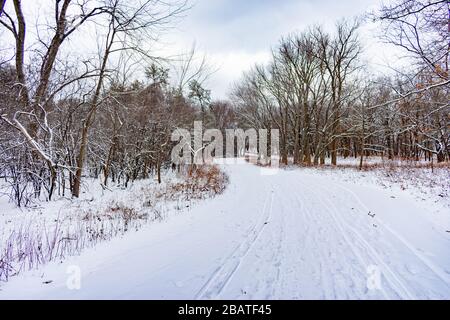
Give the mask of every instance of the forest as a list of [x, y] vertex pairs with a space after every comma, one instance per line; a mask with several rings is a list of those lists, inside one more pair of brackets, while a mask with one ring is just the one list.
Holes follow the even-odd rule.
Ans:
[[[81, 299], [312, 300], [450, 299], [450, 291], [450, 0], [317, 0], [257, 0], [0, 0], [0, 299]], [[264, 308], [252, 303], [244, 312], [271, 312], [272, 301]], [[166, 303], [163, 312], [194, 312]], [[207, 303], [199, 312], [212, 317], [216, 309]], [[273, 314], [281, 310], [273, 303]]]
[[[55, 194], [78, 197], [85, 177], [101, 177], [106, 188], [109, 182], [127, 185], [129, 181], [154, 176], [161, 180], [161, 168], [170, 168], [171, 133], [178, 127], [191, 128], [194, 120], [202, 120], [205, 127], [223, 130], [234, 127], [276, 129], [280, 132], [281, 163], [311, 166], [323, 165], [329, 158], [332, 165], [338, 165], [338, 157], [358, 157], [362, 168], [365, 156], [375, 155], [387, 158], [441, 163], [449, 160], [450, 151], [449, 112], [449, 22], [447, 1], [400, 1], [360, 17], [337, 20], [334, 32], [327, 32], [317, 24], [297, 33], [284, 35], [272, 49], [272, 58], [268, 64], [256, 65], [234, 84], [228, 99], [213, 100], [205, 81], [211, 73], [206, 61], [198, 57], [194, 49], [176, 58], [153, 56], [149, 44], [158, 41], [158, 34], [190, 10], [190, 3], [183, 1], [130, 1], [114, 0], [92, 1], [54, 0], [53, 14], [39, 22], [40, 33], [30, 32], [31, 17], [24, 15], [25, 1], [13, 0], [8, 9], [2, 0], [0, 18], [2, 45], [0, 56], [0, 175], [7, 185], [6, 191], [18, 206], [26, 205], [33, 199], [51, 200]], [[387, 75], [371, 75], [370, 69], [361, 57], [363, 46], [359, 38], [360, 25], [375, 21], [383, 28], [381, 40], [403, 49], [410, 68]], [[97, 52], [69, 52], [75, 44], [71, 39], [77, 39], [90, 30], [95, 30]]]

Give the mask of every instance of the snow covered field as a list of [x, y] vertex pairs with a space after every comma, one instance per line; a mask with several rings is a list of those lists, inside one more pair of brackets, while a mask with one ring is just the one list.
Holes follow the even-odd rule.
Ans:
[[[380, 184], [375, 173], [337, 170], [296, 169], [280, 170], [274, 175], [261, 174], [262, 168], [243, 162], [238, 164], [221, 166], [230, 177], [230, 183], [223, 194], [212, 199], [199, 202], [191, 208], [172, 209], [161, 222], [148, 223], [136, 232], [132, 231], [87, 249], [77, 256], [69, 257], [62, 261], [53, 261], [39, 269], [21, 273], [6, 283], [0, 283], [0, 299], [32, 298], [45, 299], [324, 299], [450, 299], [450, 213], [447, 199], [432, 195], [428, 198], [420, 198], [420, 190], [402, 188], [401, 184], [390, 186]], [[74, 267], [81, 272], [80, 289], [74, 289], [67, 285]]]

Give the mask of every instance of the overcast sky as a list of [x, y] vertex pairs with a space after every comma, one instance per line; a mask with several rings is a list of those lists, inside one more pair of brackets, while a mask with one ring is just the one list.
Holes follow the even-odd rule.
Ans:
[[[314, 24], [320, 24], [328, 31], [333, 31], [335, 22], [342, 18], [350, 18], [362, 15], [366, 12], [379, 8], [382, 0], [189, 0], [194, 7], [185, 13], [185, 17], [179, 20], [175, 27], [161, 37], [159, 43], [164, 55], [174, 55], [189, 51], [195, 42], [199, 56], [206, 55], [209, 63], [216, 71], [204, 86], [212, 90], [212, 96], [217, 99], [226, 98], [232, 84], [240, 78], [243, 72], [249, 69], [256, 63], [263, 63], [269, 61], [271, 49], [276, 46], [282, 36], [301, 31]], [[373, 68], [380, 70], [389, 70], [380, 66], [396, 63], [395, 50], [388, 46], [380, 44], [376, 37], [377, 33], [381, 32], [374, 23], [363, 26], [360, 33], [365, 49], [364, 59], [368, 60]], [[40, 16], [47, 20], [52, 13], [52, 0], [25, 0], [25, 11], [34, 12], [26, 17]], [[96, 34], [82, 33], [65, 45], [73, 56], [76, 49], [82, 51], [89, 47], [96, 49]], [[33, 32], [43, 27], [35, 28], [29, 26], [28, 31]], [[34, 18], [29, 18], [29, 22], [33, 22]]]
[[[232, 0], [193, 0], [194, 5], [170, 36], [166, 40], [177, 49], [188, 48], [195, 42], [199, 51], [206, 54], [209, 60], [218, 70], [210, 79], [208, 84], [215, 98], [221, 98], [225, 97], [230, 88], [230, 84], [239, 79], [243, 71], [247, 70], [257, 63], [268, 61], [271, 48], [275, 46], [283, 35], [302, 30], [313, 24], [321, 24], [328, 30], [333, 30], [334, 23], [341, 18], [357, 16], [379, 7], [381, 0]], [[365, 58], [375, 65], [386, 64], [391, 57], [392, 52], [375, 39], [376, 26], [368, 25], [361, 29], [361, 34], [365, 47]]]

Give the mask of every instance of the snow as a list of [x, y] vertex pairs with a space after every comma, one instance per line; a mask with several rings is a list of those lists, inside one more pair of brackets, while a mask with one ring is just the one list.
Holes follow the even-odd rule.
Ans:
[[[237, 164], [221, 164], [230, 178], [230, 184], [222, 195], [198, 203], [188, 210], [184, 209], [175, 214], [175, 208], [160, 222], [148, 223], [136, 232], [130, 232], [85, 250], [80, 255], [52, 262], [38, 269], [25, 272], [0, 285], [0, 299], [263, 299], [450, 299], [450, 232], [450, 213], [447, 205], [428, 199], [422, 201], [412, 192], [395, 187], [388, 188], [377, 183], [376, 177], [366, 172], [364, 177], [353, 171], [304, 169], [277, 170], [274, 174], [262, 174], [262, 168], [241, 161]], [[70, 290], [67, 285], [72, 265], [78, 267], [81, 272], [80, 290]]]
[[194, 199], [166, 199], [164, 196], [168, 189], [183, 180], [175, 172], [168, 170], [164, 172], [163, 183], [159, 184], [154, 179], [139, 180], [131, 183], [127, 189], [120, 185], [112, 185], [108, 188], [102, 187], [100, 180], [92, 179], [86, 179], [79, 200], [60, 196], [57, 200], [48, 202], [35, 200], [32, 206], [25, 208], [18, 208], [8, 201], [8, 197], [0, 197], [0, 264], [0, 290], [2, 281], [7, 280], [10, 276], [27, 269], [34, 269], [54, 259], [60, 259], [70, 255], [78, 254], [87, 247], [94, 246], [100, 241], [104, 241], [128, 231], [138, 229], [148, 221], [163, 220], [169, 212], [177, 212], [182, 207], [191, 207]]

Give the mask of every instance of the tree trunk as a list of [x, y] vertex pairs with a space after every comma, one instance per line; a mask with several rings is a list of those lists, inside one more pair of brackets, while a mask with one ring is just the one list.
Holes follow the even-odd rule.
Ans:
[[157, 169], [157, 174], [158, 184], [161, 184], [162, 180], [161, 179], [161, 162], [160, 164], [158, 160]]
[[96, 111], [105, 75], [107, 62], [111, 51], [112, 46], [114, 42], [115, 35], [115, 31], [112, 31], [109, 41], [105, 50], [99, 75], [99, 77], [95, 93], [93, 97], [91, 108], [85, 121], [83, 126], [81, 142], [79, 152], [77, 159], [77, 168], [74, 181], [73, 192], [73, 196], [78, 198], [79, 196], [81, 180], [86, 152], [87, 147], [89, 130], [95, 116]]

